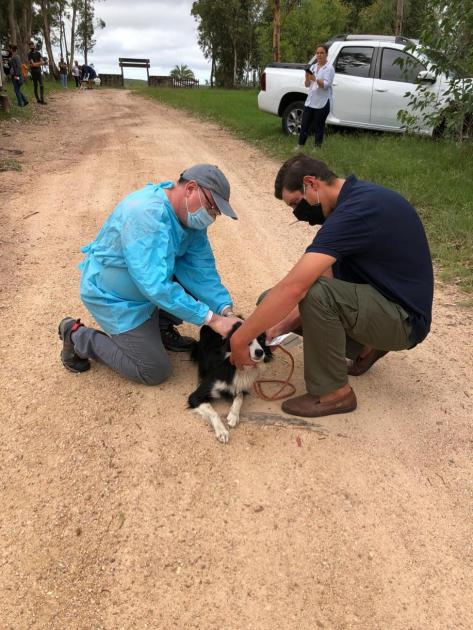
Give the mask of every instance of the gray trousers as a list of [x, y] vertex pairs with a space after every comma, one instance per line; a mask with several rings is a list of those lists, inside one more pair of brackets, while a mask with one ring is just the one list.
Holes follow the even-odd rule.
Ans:
[[[352, 359], [357, 358], [364, 346], [368, 346], [379, 350], [394, 351], [406, 349], [412, 346], [410, 339], [411, 326], [406, 311], [400, 306], [390, 301], [370, 285], [351, 283], [336, 279], [319, 278], [309, 290], [299, 305], [302, 324], [302, 329], [293, 331], [304, 336], [304, 374], [307, 391], [312, 394], [321, 396], [340, 388], [348, 382], [347, 368], [345, 357]], [[259, 298], [258, 303], [266, 296], [266, 292]]]
[[75, 352], [79, 357], [92, 359], [109, 367], [116, 372], [125, 377], [136, 382], [149, 385], [157, 385], [164, 381], [171, 373], [171, 366], [168, 356], [161, 339], [161, 328], [166, 326], [170, 323], [182, 323], [171, 315], [156, 309], [150, 319], [131, 331], [115, 335], [108, 335], [94, 328], [83, 326], [73, 333], [72, 338]]

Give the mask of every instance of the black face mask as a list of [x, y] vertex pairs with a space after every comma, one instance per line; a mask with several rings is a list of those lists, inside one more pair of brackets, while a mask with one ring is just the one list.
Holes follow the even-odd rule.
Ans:
[[294, 209], [293, 213], [297, 220], [300, 221], [308, 222], [310, 226], [317, 225], [321, 225], [325, 222], [326, 218], [323, 213], [321, 204], [319, 203], [313, 205], [309, 204], [307, 200], [303, 198], [299, 202]]

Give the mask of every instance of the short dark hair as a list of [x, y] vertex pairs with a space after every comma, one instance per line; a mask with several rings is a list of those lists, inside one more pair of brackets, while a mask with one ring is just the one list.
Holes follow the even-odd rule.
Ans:
[[318, 44], [315, 49], [316, 51], [319, 48], [323, 48], [325, 51], [327, 55], [328, 53], [329, 47], [325, 44]]
[[17, 45], [10, 44], [12, 45], [10, 45], [10, 49], [12, 52], [16, 52], [18, 48]]
[[337, 175], [329, 169], [327, 165], [323, 162], [302, 154], [298, 154], [285, 162], [281, 167], [275, 179], [275, 197], [282, 200], [282, 192], [284, 188], [290, 191], [303, 190], [303, 177], [310, 175], [330, 184], [337, 178]]

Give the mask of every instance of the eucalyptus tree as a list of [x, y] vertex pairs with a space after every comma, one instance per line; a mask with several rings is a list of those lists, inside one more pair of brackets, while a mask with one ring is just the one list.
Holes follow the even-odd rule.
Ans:
[[198, 42], [206, 58], [211, 60], [211, 86], [215, 84], [230, 87], [238, 86], [242, 81], [245, 72], [252, 63], [255, 51], [255, 33], [262, 7], [262, 0], [195, 0], [192, 7], [191, 13], [198, 22]]

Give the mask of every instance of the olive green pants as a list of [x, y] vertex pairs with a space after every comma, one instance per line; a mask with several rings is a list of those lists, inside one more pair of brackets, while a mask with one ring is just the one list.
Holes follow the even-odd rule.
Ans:
[[[380, 350], [393, 351], [407, 349], [413, 345], [409, 338], [411, 330], [406, 311], [400, 306], [388, 300], [370, 285], [351, 283], [335, 279], [320, 278], [309, 290], [299, 305], [302, 324], [302, 330], [293, 331], [304, 336], [304, 374], [307, 391], [312, 394], [320, 396], [340, 388], [348, 382], [347, 367], [345, 357], [355, 360], [365, 345]], [[259, 297], [258, 304], [265, 296], [266, 292]]]

